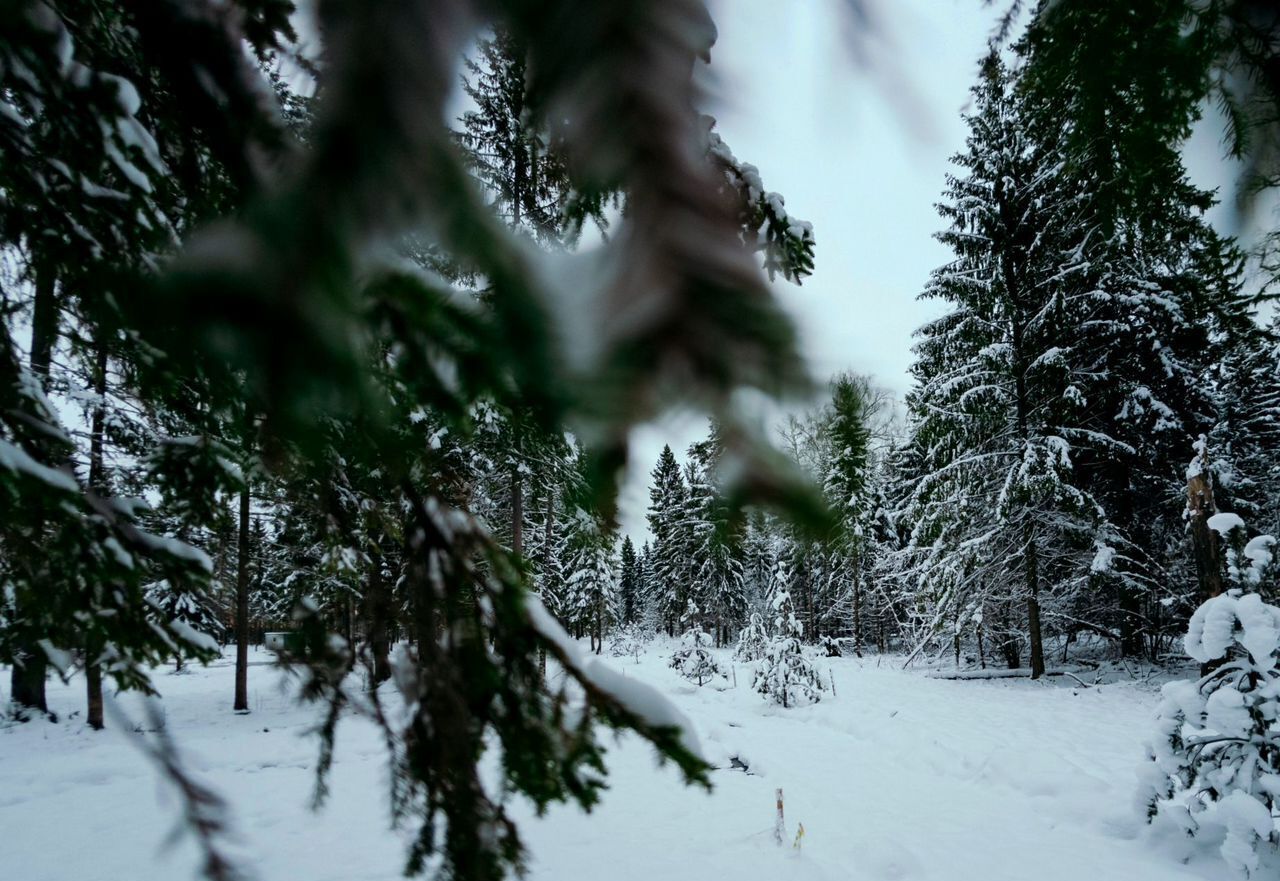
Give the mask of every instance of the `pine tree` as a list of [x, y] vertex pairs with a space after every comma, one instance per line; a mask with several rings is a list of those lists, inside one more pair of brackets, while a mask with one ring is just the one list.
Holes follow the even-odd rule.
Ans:
[[[964, 173], [951, 179], [941, 212], [952, 226], [938, 238], [956, 253], [956, 261], [935, 272], [926, 295], [954, 304], [951, 313], [921, 329], [914, 370], [917, 386], [907, 401], [914, 415], [913, 441], [921, 455], [922, 471], [902, 513], [913, 529], [905, 554], [917, 586], [914, 612], [925, 640], [961, 619], [963, 610], [996, 605], [1002, 618], [1011, 619], [1023, 605], [1032, 677], [1044, 674], [1041, 596], [1066, 594], [1087, 579], [1102, 516], [1098, 505], [1080, 483], [1073, 462], [1073, 441], [1091, 436], [1081, 421], [1083, 365], [1073, 364], [1080, 329], [1070, 293], [1057, 283], [1078, 270], [1079, 259], [1071, 249], [1072, 194], [1058, 188], [1055, 153], [1032, 137], [1003, 64], [994, 54], [985, 61], [972, 115], [967, 150], [954, 159]], [[1011, 665], [1018, 654], [1005, 652]]]
[[826, 602], [838, 607], [847, 607], [854, 650], [860, 657], [863, 646], [866, 593], [865, 573], [868, 568], [868, 556], [874, 516], [879, 507], [871, 490], [872, 453], [870, 421], [875, 404], [869, 381], [842, 374], [832, 381], [830, 411], [822, 427], [830, 457], [824, 477], [824, 492], [840, 519], [839, 531], [828, 542], [828, 567], [832, 595]]
[[787, 562], [781, 559], [775, 568], [769, 606], [772, 617], [772, 633], [756, 663], [753, 685], [754, 690], [785, 708], [808, 705], [819, 701], [825, 688], [820, 671], [804, 653], [801, 641], [803, 626], [796, 613], [789, 588], [790, 580]]
[[[1280, 739], [1272, 722], [1280, 711], [1280, 673], [1280, 609], [1238, 587], [1204, 602], [1191, 618], [1185, 640], [1186, 651], [1208, 671], [1197, 681], [1179, 680], [1163, 686], [1155, 739], [1148, 746], [1149, 763], [1143, 774], [1148, 821], [1160, 820], [1188, 837], [1222, 839], [1220, 852], [1232, 869], [1250, 878], [1259, 869], [1259, 842], [1278, 840], [1273, 814], [1280, 805], [1280, 796], [1265, 781], [1280, 771]], [[1247, 561], [1240, 560], [1234, 578], [1247, 591], [1265, 578], [1261, 570], [1273, 565], [1274, 537], [1254, 541]]]
[[722, 452], [722, 442], [717, 425], [713, 422], [709, 438], [690, 446], [685, 477], [687, 488], [682, 520], [687, 546], [690, 597], [700, 616], [691, 622], [710, 632], [717, 647], [727, 644], [730, 632], [736, 631], [745, 613], [744, 575], [741, 554], [741, 529], [730, 519], [730, 512], [717, 485], [717, 469]]
[[619, 599], [621, 607], [621, 622], [629, 626], [636, 623], [638, 619], [642, 617], [643, 605], [640, 579], [639, 562], [630, 536], [626, 536], [623, 541], [620, 556], [618, 584]]
[[[1095, 591], [1111, 609], [1085, 609], [1081, 615], [1115, 633], [1124, 654], [1153, 654], [1170, 634], [1164, 624], [1168, 585], [1179, 583], [1187, 561], [1181, 514], [1186, 453], [1199, 434], [1209, 435], [1231, 405], [1223, 401], [1222, 369], [1253, 330], [1239, 279], [1240, 258], [1234, 246], [1216, 235], [1203, 216], [1215, 199], [1189, 182], [1180, 156], [1207, 92], [1214, 90], [1229, 108], [1235, 135], [1261, 121], [1253, 115], [1268, 103], [1241, 105], [1237, 87], [1210, 69], [1249, 69], [1259, 58], [1249, 42], [1267, 35], [1273, 24], [1256, 31], [1249, 15], [1237, 20], [1229, 5], [1144, 2], [1136, 4], [1077, 4], [1059, 9], [1041, 3], [1018, 50], [1025, 60], [1022, 93], [1029, 114], [1041, 128], [1060, 132], [1060, 184], [1080, 193], [1073, 236], [1082, 266], [1074, 278], [1080, 325], [1090, 334], [1089, 357], [1080, 363], [1095, 382], [1079, 386], [1095, 448], [1075, 460], [1108, 515], [1107, 560], [1095, 579]], [[1105, 56], [1109, 75], [1099, 79], [1094, 63]], [[1234, 466], [1222, 459], [1224, 478]]]
[[680, 468], [669, 445], [665, 445], [651, 474], [650, 503], [647, 516], [652, 539], [652, 555], [651, 566], [653, 593], [652, 605], [669, 637], [673, 636], [686, 614], [690, 587], [687, 531], [683, 517], [687, 499], [687, 488]]
[[672, 656], [668, 665], [684, 678], [695, 683], [699, 687], [711, 682], [727, 679], [727, 674], [716, 658], [711, 649], [713, 641], [711, 635], [696, 627], [692, 627], [684, 633], [680, 647]]
[[584, 205], [570, 182], [566, 160], [555, 137], [538, 124], [528, 92], [527, 50], [509, 30], [500, 29], [478, 43], [475, 56], [465, 61], [469, 75], [464, 81], [464, 91], [477, 107], [461, 116], [460, 140], [473, 173], [491, 197], [496, 213], [515, 229], [530, 229], [543, 244], [558, 247], [575, 238], [587, 213], [601, 223], [601, 203]]
[[616, 568], [614, 558], [614, 538], [598, 517], [579, 507], [575, 509], [567, 542], [566, 581], [566, 619], [577, 624], [579, 631], [585, 630], [589, 636], [591, 651], [598, 654], [602, 651], [605, 632], [619, 620]]

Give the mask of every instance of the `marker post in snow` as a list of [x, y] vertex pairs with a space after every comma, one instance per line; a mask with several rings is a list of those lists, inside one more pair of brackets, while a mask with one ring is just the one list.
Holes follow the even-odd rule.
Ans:
[[776, 791], [776, 813], [774, 835], [777, 846], [782, 847], [786, 838], [784, 812], [783, 790], [779, 787]]

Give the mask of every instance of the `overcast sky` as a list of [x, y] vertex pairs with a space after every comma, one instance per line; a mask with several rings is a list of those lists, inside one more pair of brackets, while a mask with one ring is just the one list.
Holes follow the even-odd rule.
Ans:
[[[907, 390], [913, 330], [939, 312], [939, 305], [915, 299], [932, 269], [947, 260], [947, 252], [932, 237], [941, 225], [933, 206], [943, 187], [949, 157], [963, 147], [966, 130], [960, 117], [996, 15], [979, 0], [895, 0], [879, 4], [883, 17], [870, 69], [861, 68], [852, 54], [843, 0], [712, 0], [719, 35], [710, 64], [718, 94], [710, 111], [718, 120], [718, 130], [739, 159], [757, 165], [767, 187], [784, 195], [789, 212], [815, 224], [816, 273], [799, 288], [779, 282], [777, 291], [799, 325], [804, 353], [819, 380], [845, 369], [870, 374], [899, 397]], [[636, 540], [646, 535], [647, 475], [665, 442], [679, 455], [706, 430], [701, 416], [683, 416], [637, 431], [628, 483], [622, 494], [622, 526]]]

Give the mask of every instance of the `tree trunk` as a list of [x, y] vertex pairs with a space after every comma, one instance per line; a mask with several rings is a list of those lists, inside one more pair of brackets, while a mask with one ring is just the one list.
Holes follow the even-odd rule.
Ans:
[[[105, 402], [107, 363], [107, 351], [104, 339], [98, 339], [93, 381], [93, 388], [98, 397], [92, 417], [88, 482], [91, 489], [100, 494], [105, 494], [106, 485], [104, 467]], [[104, 726], [104, 710], [102, 686], [102, 672], [98, 662], [102, 647], [91, 633], [85, 644], [85, 662], [87, 710], [87, 722], [92, 729], [101, 730]]]
[[1034, 538], [1029, 538], [1026, 551], [1026, 571], [1028, 595], [1027, 608], [1030, 653], [1031, 679], [1037, 679], [1044, 675], [1045, 667], [1038, 596], [1037, 550]]
[[[1020, 296], [1024, 268], [1011, 250], [1006, 249], [1001, 258], [1002, 275], [1009, 298], [1014, 307], [1011, 312], [1010, 323], [1015, 390], [1015, 407], [1019, 435], [1025, 447], [1031, 439], [1030, 413], [1033, 409], [1027, 384], [1028, 358], [1025, 334], [1028, 322], [1024, 312]], [[1032, 679], [1039, 679], [1045, 671], [1038, 593], [1037, 552], [1032, 523], [1028, 522], [1026, 528], [1026, 540], [1024, 560], [1027, 594], [1027, 621]], [[1005, 186], [1003, 180], [996, 183], [996, 195], [1007, 229], [1021, 226], [1021, 219], [1011, 213], [1017, 209], [1005, 198]]]
[[1196, 568], [1201, 603], [1222, 594], [1224, 590], [1223, 575], [1225, 567], [1221, 543], [1215, 533], [1208, 525], [1208, 520], [1217, 512], [1211, 476], [1207, 468], [1207, 447], [1201, 447], [1197, 454], [1196, 460], [1200, 467], [1187, 481], [1187, 505], [1188, 525]]
[[234, 712], [249, 713], [247, 694], [247, 676], [249, 629], [249, 549], [250, 491], [246, 475], [246, 481], [240, 495], [237, 574], [236, 655]]
[[1018, 644], [1011, 621], [1008, 607], [1002, 604], [1000, 631], [1002, 639], [1000, 649], [1002, 655], [1009, 669], [1016, 669], [1020, 667], [1020, 654]]
[[511, 514], [512, 524], [511, 549], [513, 554], [519, 558], [523, 553], [523, 487], [519, 467], [515, 466], [512, 470], [511, 477]]
[[[33, 260], [35, 296], [33, 306], [32, 337], [30, 368], [45, 392], [49, 390], [52, 355], [58, 332], [58, 309], [56, 275], [43, 264], [36, 264]], [[23, 642], [16, 645], [11, 673], [11, 699], [21, 707], [37, 710], [44, 714], [48, 713], [45, 683], [48, 661], [38, 645]], [[43, 524], [36, 524], [37, 545], [43, 530]]]
[[391, 669], [389, 660], [390, 648], [390, 641], [389, 637], [391, 604], [388, 587], [382, 575], [382, 558], [379, 552], [372, 556], [366, 599], [366, 626], [368, 630], [366, 635], [373, 657], [373, 683], [374, 687], [391, 678]]
[[854, 558], [853, 575], [853, 635], [854, 641], [853, 645], [855, 656], [861, 658], [863, 654], [862, 598], [861, 580], [858, 573], [859, 562], [856, 554]]

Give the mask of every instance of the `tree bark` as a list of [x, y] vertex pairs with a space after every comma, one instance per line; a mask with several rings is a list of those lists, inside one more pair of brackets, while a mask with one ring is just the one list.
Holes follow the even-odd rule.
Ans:
[[[1009, 299], [1013, 305], [1010, 326], [1014, 375], [1016, 416], [1019, 433], [1024, 445], [1029, 444], [1031, 436], [1030, 413], [1032, 409], [1027, 381], [1029, 365], [1025, 335], [1028, 323], [1020, 298], [1024, 266], [1007, 247], [1001, 255], [1002, 274]], [[1044, 672], [1043, 645], [1038, 594], [1037, 552], [1032, 524], [1028, 522], [1024, 555], [1027, 596], [1027, 621], [1032, 679], [1038, 679]], [[1017, 209], [1006, 197], [1005, 181], [999, 180], [995, 191], [1005, 228], [1024, 231], [1028, 229], [1016, 213]]]
[[853, 624], [854, 652], [855, 656], [861, 658], [863, 653], [862, 600], [862, 588], [859, 573], [860, 562], [858, 554], [854, 554], [853, 561]]
[[[104, 461], [105, 405], [107, 362], [107, 351], [104, 339], [98, 339], [93, 380], [93, 387], [98, 399], [92, 416], [88, 483], [91, 489], [100, 494], [105, 494], [106, 488]], [[85, 660], [87, 715], [87, 721], [92, 730], [104, 729], [104, 708], [102, 686], [102, 672], [98, 661], [102, 646], [91, 632], [85, 642]]]
[[1038, 570], [1037, 550], [1034, 537], [1029, 537], [1026, 552], [1026, 570], [1028, 595], [1027, 608], [1030, 651], [1031, 679], [1037, 679], [1045, 674], [1045, 666], [1038, 597]]
[[1202, 447], [1196, 457], [1201, 466], [1187, 480], [1187, 509], [1189, 528], [1196, 567], [1201, 602], [1220, 595], [1224, 592], [1223, 574], [1225, 567], [1221, 544], [1213, 530], [1208, 527], [1209, 518], [1217, 512], [1211, 475], [1207, 469], [1207, 447]]
[[[30, 368], [45, 392], [49, 390], [52, 355], [58, 331], [58, 309], [56, 276], [47, 265], [33, 261], [35, 296], [33, 306], [32, 337]], [[47, 660], [42, 650], [36, 645], [23, 642], [15, 646], [14, 661], [11, 671], [11, 699], [20, 706], [48, 714], [45, 684], [47, 669]], [[38, 545], [44, 524], [38, 522], [36, 529]]]
[[1142, 630], [1141, 596], [1133, 589], [1121, 585], [1119, 601], [1120, 608], [1121, 652], [1123, 657], [1141, 658], [1145, 655]]
[[515, 556], [520, 557], [523, 553], [523, 487], [520, 471], [518, 465], [513, 467], [511, 475], [511, 505], [512, 533], [511, 550]]
[[373, 675], [374, 687], [392, 678], [389, 658], [390, 650], [390, 614], [391, 600], [386, 582], [382, 576], [382, 558], [380, 553], [376, 553], [372, 556], [366, 601], [366, 619], [367, 635], [374, 662]]
[[239, 526], [237, 571], [236, 656], [234, 712], [249, 713], [247, 694], [247, 676], [249, 629], [249, 547], [250, 491], [247, 478], [239, 498]]

